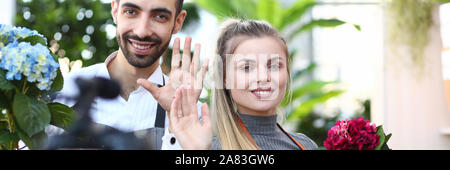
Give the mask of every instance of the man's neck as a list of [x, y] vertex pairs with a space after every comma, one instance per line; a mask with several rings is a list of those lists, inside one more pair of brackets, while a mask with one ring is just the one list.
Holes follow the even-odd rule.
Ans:
[[116, 57], [108, 64], [107, 68], [110, 75], [111, 79], [118, 81], [121, 86], [121, 96], [126, 100], [128, 100], [130, 93], [134, 91], [138, 88], [137, 80], [141, 78], [148, 79], [154, 72], [158, 68], [159, 64], [158, 60], [152, 65], [146, 68], [138, 68], [130, 65], [123, 54], [121, 50], [119, 50]]

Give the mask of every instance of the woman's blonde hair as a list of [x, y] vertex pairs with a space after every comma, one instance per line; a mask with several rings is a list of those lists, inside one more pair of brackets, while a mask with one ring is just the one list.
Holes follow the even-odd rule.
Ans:
[[[289, 62], [289, 54], [286, 42], [277, 30], [268, 23], [264, 21], [229, 19], [223, 23], [222, 29], [217, 42], [217, 51], [218, 56], [214, 59], [213, 77], [215, 85], [212, 89], [212, 101], [211, 99], [213, 121], [215, 125], [215, 130], [222, 149], [227, 150], [256, 150], [259, 148], [252, 141], [251, 137], [247, 135], [239, 123], [239, 118], [237, 114], [237, 107], [231, 96], [230, 92], [225, 87], [224, 82], [226, 75], [227, 54], [230, 58], [235, 50], [243, 41], [254, 38], [270, 37], [280, 41], [285, 50], [288, 64]], [[288, 81], [287, 85], [290, 89], [291, 78], [289, 68], [287, 68], [288, 72]], [[289, 89], [288, 95], [291, 94]]]

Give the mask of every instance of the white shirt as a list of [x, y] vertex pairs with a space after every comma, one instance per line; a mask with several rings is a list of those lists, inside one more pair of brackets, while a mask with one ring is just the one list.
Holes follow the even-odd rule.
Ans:
[[[114, 99], [110, 100], [96, 98], [92, 106], [91, 113], [92, 120], [96, 123], [103, 124], [115, 128], [124, 132], [130, 132], [148, 129], [155, 127], [155, 122], [158, 103], [148, 91], [139, 85], [138, 89], [130, 93], [128, 101], [124, 100], [120, 95]], [[75, 101], [68, 100], [63, 97], [75, 97], [79, 92], [74, 80], [79, 77], [86, 78], [102, 77], [110, 80], [110, 76], [107, 67], [110, 62], [117, 56], [117, 52], [113, 52], [106, 60], [105, 63], [96, 64], [79, 70], [70, 74], [64, 78], [64, 86], [62, 90], [55, 101], [71, 107], [75, 105]], [[166, 113], [165, 124], [165, 134], [163, 138], [162, 150], [167, 149], [180, 150], [181, 148], [177, 142], [173, 144], [170, 143], [170, 138], [174, 136], [173, 134], [169, 134], [168, 128], [169, 122], [168, 116]], [[169, 79], [166, 75], [164, 75], [160, 66], [159, 66], [147, 80], [153, 83], [161, 85], [166, 84]], [[199, 118], [201, 115], [201, 103], [198, 103]], [[47, 129], [47, 132], [52, 130]]]

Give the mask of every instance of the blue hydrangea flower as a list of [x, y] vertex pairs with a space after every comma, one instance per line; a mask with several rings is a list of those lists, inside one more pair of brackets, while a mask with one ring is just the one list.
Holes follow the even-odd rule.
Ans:
[[37, 87], [41, 90], [50, 90], [52, 84], [52, 80], [56, 77], [59, 65], [53, 58], [50, 54], [49, 49], [45, 46], [41, 44], [32, 45], [27, 42], [23, 42], [19, 43], [15, 42], [9, 44], [5, 47], [0, 50], [1, 57], [0, 60], [0, 68], [7, 71], [6, 76], [7, 80], [22, 80], [22, 75], [26, 77], [28, 82], [35, 83]]
[[52, 80], [56, 77], [58, 68], [59, 70], [59, 65], [52, 57], [48, 48], [41, 44], [32, 45], [28, 42], [19, 42], [20, 39], [24, 39], [33, 36], [39, 36], [47, 42], [47, 39], [36, 31], [26, 28], [0, 24], [0, 69], [7, 70], [6, 77], [7, 80], [22, 80], [22, 76], [25, 76], [28, 82], [35, 83], [40, 90], [50, 90], [52, 84]]
[[12, 26], [0, 24], [0, 40], [1, 44], [0, 44], [2, 48], [7, 44], [12, 42], [14, 41], [15, 33]]
[[31, 30], [27, 28], [21, 27], [16, 27], [9, 25], [0, 24], [0, 47], [4, 47], [6, 45], [5, 44], [17, 42], [20, 39], [22, 39], [33, 36], [39, 36], [45, 40], [46, 43], [47, 41], [47, 40], [44, 36], [40, 34], [35, 30]]

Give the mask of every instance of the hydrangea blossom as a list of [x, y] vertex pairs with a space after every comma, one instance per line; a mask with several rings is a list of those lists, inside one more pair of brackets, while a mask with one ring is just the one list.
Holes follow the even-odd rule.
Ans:
[[35, 30], [31, 30], [26, 28], [20, 27], [16, 27], [9, 25], [0, 24], [0, 48], [6, 46], [6, 44], [11, 43], [17, 42], [20, 38], [21, 39], [33, 36], [38, 36], [42, 38], [47, 42], [47, 40], [44, 36], [40, 34]]
[[376, 134], [377, 129], [375, 125], [376, 124], [370, 125], [370, 121], [364, 119], [361, 117], [356, 119], [350, 120], [341, 121], [337, 121], [336, 125], [328, 131], [328, 138], [324, 142], [324, 146], [329, 150], [372, 150], [379, 145], [380, 141], [379, 140], [380, 137]]
[[0, 44], [0, 69], [7, 70], [6, 77], [7, 80], [22, 80], [22, 76], [25, 76], [28, 82], [35, 83], [40, 90], [50, 90], [52, 84], [52, 80], [57, 76], [59, 65], [52, 57], [48, 48], [41, 44], [32, 45], [28, 42], [18, 42], [18, 39], [36, 35], [42, 36], [35, 31], [24, 28], [18, 28], [5, 25], [0, 25], [0, 36], [1, 40], [9, 40], [4, 44]]

